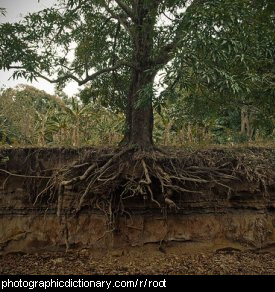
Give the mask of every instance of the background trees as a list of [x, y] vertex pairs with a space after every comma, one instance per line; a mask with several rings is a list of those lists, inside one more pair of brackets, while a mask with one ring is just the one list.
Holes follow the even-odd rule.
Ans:
[[62, 100], [60, 97], [51, 95], [30, 86], [21, 85], [16, 88], [2, 89], [0, 96], [0, 143], [3, 144], [45, 146], [66, 146], [97, 145], [101, 144], [108, 145], [113, 145], [119, 142], [122, 136], [122, 130], [123, 120], [120, 114], [114, 115], [111, 111], [91, 103], [84, 105], [78, 97], [70, 98], [64, 96]]
[[[43, 146], [67, 146], [104, 145], [115, 146], [121, 141], [123, 134], [124, 114], [120, 112], [102, 104], [96, 103], [92, 100], [86, 100], [83, 92], [78, 96], [70, 98], [63, 94], [53, 96], [27, 85], [21, 85], [16, 88], [2, 89], [0, 93], [0, 144]], [[242, 107], [214, 102], [209, 99], [205, 99], [203, 95], [195, 99], [186, 92], [178, 91], [176, 99], [169, 99], [155, 111], [155, 126], [153, 134], [153, 139], [157, 145], [173, 146], [217, 144], [236, 144], [252, 141], [257, 142], [274, 141], [275, 137], [274, 126], [274, 116], [271, 112], [271, 108], [253, 107], [252, 120], [246, 121], [244, 126]], [[247, 134], [247, 126], [254, 131], [252, 137]]]

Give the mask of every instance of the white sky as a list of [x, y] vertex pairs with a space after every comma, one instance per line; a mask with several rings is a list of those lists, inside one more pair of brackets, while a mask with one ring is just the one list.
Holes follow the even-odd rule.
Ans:
[[[0, 7], [7, 9], [7, 13], [5, 17], [0, 16], [0, 22], [12, 22], [20, 20], [20, 18], [29, 12], [39, 11], [40, 10], [51, 6], [57, 0], [40, 0], [38, 4], [38, 0], [0, 0]], [[54, 85], [42, 79], [38, 79], [39, 82], [35, 82], [31, 83], [22, 78], [14, 80], [11, 78], [13, 70], [7, 71], [0, 70], [0, 88], [4, 86], [7, 87], [14, 87], [19, 84], [30, 84], [34, 86], [51, 94], [54, 94]], [[75, 82], [71, 82], [65, 89], [64, 92], [70, 96], [74, 94], [78, 91], [78, 86]]]

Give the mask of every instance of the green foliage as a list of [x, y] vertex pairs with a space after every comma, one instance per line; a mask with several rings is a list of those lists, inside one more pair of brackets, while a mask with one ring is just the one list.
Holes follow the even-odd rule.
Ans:
[[[182, 1], [168, 0], [158, 2], [156, 12], [152, 1], [144, 1], [140, 2], [154, 13], [156, 18], [150, 29], [153, 37], [154, 47], [151, 53], [152, 60], [156, 57], [173, 61], [165, 67], [167, 74], [166, 83], [172, 85], [175, 79], [183, 86], [195, 90], [203, 90], [205, 86], [220, 96], [238, 100], [239, 95], [246, 101], [251, 99], [251, 91], [262, 88], [274, 91], [274, 23], [274, 0], [255, 1], [251, 0]], [[125, 16], [125, 11], [114, 1], [97, 1], [92, 2], [71, 0], [58, 0], [55, 6], [27, 16], [19, 23], [5, 23], [0, 26], [1, 39], [0, 44], [0, 69], [16, 68], [15, 78], [24, 77], [30, 80], [44, 76], [56, 76], [52, 79], [62, 86], [71, 79], [86, 83], [92, 81], [84, 76], [91, 76], [91, 71], [99, 71], [114, 65], [118, 62], [131, 63], [135, 48], [132, 43], [131, 36], [120, 18], [126, 17], [130, 28], [136, 30], [134, 21]], [[97, 76], [91, 90], [91, 96], [100, 96], [106, 105], [115, 106], [123, 109], [130, 79], [131, 67], [126, 65]], [[165, 56], [166, 45], [174, 46], [170, 57]], [[67, 56], [74, 46], [74, 58]], [[123, 0], [127, 6], [132, 9], [131, 1]], [[264, 91], [260, 98], [268, 98]], [[158, 66], [163, 67], [166, 62], [160, 62]], [[273, 85], [269, 87], [271, 80]]]
[[[56, 84], [60, 91], [71, 79], [86, 87], [80, 93], [78, 99], [71, 99], [59, 109], [56, 105], [44, 106], [42, 97], [32, 105], [36, 119], [40, 121], [37, 130], [44, 137], [42, 143], [54, 143], [57, 133], [71, 131], [74, 146], [89, 141], [94, 144], [96, 140], [105, 142], [105, 138], [99, 134], [107, 124], [117, 126], [116, 134], [120, 132], [122, 115], [125, 111], [134, 73], [141, 71], [140, 65], [144, 66], [144, 74], [157, 74], [161, 69], [164, 75], [159, 84], [166, 89], [158, 96], [150, 82], [137, 90], [139, 98], [135, 106], [142, 107], [153, 101], [156, 113], [155, 141], [159, 141], [173, 139], [177, 141], [193, 140], [198, 141], [206, 140], [218, 143], [234, 143], [274, 135], [275, 89], [274, 59], [275, 47], [275, 4], [273, 0], [195, 0], [191, 1], [173, 0], [152, 1], [146, 0], [137, 1], [125, 0], [98, 0], [94, 1], [76, 0], [58, 0], [54, 6], [28, 15], [18, 23], [0, 23], [0, 69], [14, 69], [13, 78], [23, 77], [31, 81], [37, 78], [43, 78]], [[92, 136], [86, 131], [85, 124], [86, 119], [91, 122], [91, 111], [96, 119], [102, 113], [94, 127], [98, 129]], [[146, 16], [141, 20], [137, 18], [137, 11], [141, 6]], [[66, 133], [60, 141], [70, 141]], [[5, 121], [5, 127], [12, 127]], [[81, 139], [82, 133], [87, 138]], [[48, 133], [45, 127], [50, 129]]]
[[51, 146], [63, 146], [97, 145], [101, 144], [108, 145], [113, 145], [118, 142], [122, 137], [123, 115], [114, 115], [111, 111], [92, 103], [86, 105], [82, 103], [78, 97], [60, 99], [60, 97], [47, 94], [30, 86], [22, 85], [14, 89], [3, 89], [0, 95], [0, 144], [24, 145]]
[[[83, 103], [79, 97], [68, 98], [63, 92], [62, 98], [50, 95], [32, 87], [22, 85], [14, 89], [7, 88], [0, 93], [0, 144], [46, 146], [116, 145], [122, 138], [124, 116], [93, 102]], [[195, 144], [237, 144], [247, 142], [250, 138], [245, 134], [241, 133], [241, 111], [237, 108], [215, 107], [210, 104], [204, 112], [205, 107], [200, 108], [191, 103], [186, 94], [182, 94], [176, 101], [172, 101], [155, 114], [154, 141], [160, 145], [173, 145], [177, 146]], [[259, 141], [265, 141], [275, 140], [274, 119], [259, 115], [255, 120], [256, 130], [254, 140]]]
[[182, 47], [172, 64], [168, 67], [165, 82], [168, 87], [166, 95], [170, 96], [179, 87], [190, 92], [190, 99], [201, 99], [201, 106], [207, 103], [209, 98], [216, 103], [227, 103], [233, 106], [240, 106], [246, 104], [254, 104], [263, 108], [271, 108], [274, 115], [274, 55], [275, 51], [274, 16], [274, 1], [241, 1], [236, 0], [232, 1], [205, 1], [201, 7], [195, 7], [189, 21], [187, 34]]

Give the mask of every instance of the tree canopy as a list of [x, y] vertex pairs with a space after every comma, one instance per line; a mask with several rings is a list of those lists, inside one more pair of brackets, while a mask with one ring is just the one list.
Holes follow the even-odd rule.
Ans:
[[[153, 106], [158, 107], [184, 90], [192, 100], [199, 100], [202, 107], [205, 101], [210, 99], [216, 102], [227, 102], [240, 105], [262, 104], [270, 110], [274, 104], [274, 21], [274, 1], [270, 0], [255, 1], [251, 0], [97, 0], [91, 1], [81, 0], [58, 0], [53, 7], [28, 15], [19, 23], [4, 23], [0, 25], [0, 68], [5, 70], [14, 69], [13, 78], [24, 77], [29, 80], [41, 78], [56, 84], [61, 88], [72, 79], [80, 85], [86, 85], [82, 95], [87, 99], [100, 99], [106, 105], [124, 111], [126, 116], [125, 136], [123, 141], [125, 145], [133, 144], [143, 148], [152, 148]], [[156, 79], [162, 87], [166, 88], [162, 94], [156, 94]]]

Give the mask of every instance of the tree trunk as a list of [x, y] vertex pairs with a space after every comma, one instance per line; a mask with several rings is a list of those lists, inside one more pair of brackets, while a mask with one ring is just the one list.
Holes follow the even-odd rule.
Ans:
[[255, 112], [254, 114], [253, 108], [250, 108], [246, 106], [243, 106], [241, 110], [241, 134], [243, 134], [247, 136], [249, 141], [253, 141], [252, 140], [255, 134], [255, 128], [253, 125], [254, 118]]
[[170, 121], [165, 125], [164, 134], [164, 138], [163, 142], [164, 146], [166, 146], [171, 142], [170, 135], [171, 129], [173, 125], [173, 121], [174, 120]]
[[137, 68], [133, 69], [127, 102], [126, 117], [126, 123], [125, 136], [121, 144], [124, 145], [134, 145], [141, 149], [148, 150], [153, 149], [153, 140], [152, 136], [153, 128], [153, 108], [152, 104], [153, 96], [153, 85], [157, 70], [152, 63], [153, 37], [153, 31], [157, 13], [158, 2], [153, 1], [147, 2], [143, 0], [136, 0], [133, 4], [136, 15], [136, 26], [133, 32], [133, 46], [134, 50], [133, 57], [133, 62]]
[[152, 136], [153, 128], [153, 108], [152, 103], [154, 74], [147, 74], [143, 71], [139, 72], [134, 72], [128, 96], [126, 116], [126, 127], [125, 136], [122, 143], [124, 145], [134, 145], [141, 149], [148, 150], [153, 148], [153, 140]]

